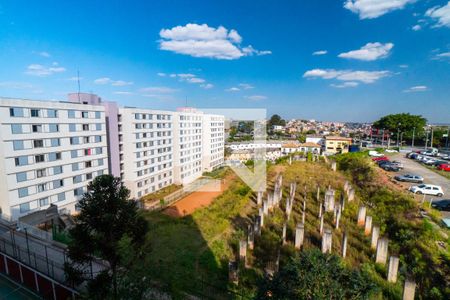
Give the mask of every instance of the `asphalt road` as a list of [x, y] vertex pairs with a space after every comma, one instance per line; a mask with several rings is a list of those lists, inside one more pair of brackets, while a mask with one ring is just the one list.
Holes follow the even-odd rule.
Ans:
[[[396, 160], [402, 162], [404, 165], [404, 169], [397, 174], [414, 174], [422, 176], [424, 179], [424, 183], [437, 185], [441, 186], [444, 192], [442, 199], [450, 199], [450, 180], [427, 168], [420, 163], [414, 160], [406, 158], [403, 152], [392, 156], [391, 160]], [[433, 196], [432, 199], [439, 199]]]

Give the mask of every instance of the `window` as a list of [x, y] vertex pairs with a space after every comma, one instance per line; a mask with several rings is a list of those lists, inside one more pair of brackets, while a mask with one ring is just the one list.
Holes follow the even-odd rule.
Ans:
[[82, 114], [82, 118], [88, 118], [88, 112], [87, 111], [83, 111]]
[[36, 125], [32, 125], [32, 132], [35, 133], [42, 132], [42, 125], [38, 125], [34, 124]]
[[38, 109], [31, 109], [30, 112], [31, 117], [39, 117], [40, 115], [40, 110]]
[[18, 191], [19, 198], [22, 198], [28, 196], [28, 187], [24, 187], [26, 188], [19, 188]]
[[85, 136], [84, 138], [83, 136], [83, 143], [86, 144], [90, 142], [90, 140], [89, 136]]
[[75, 176], [73, 178], [73, 182], [74, 184], [79, 183], [82, 181], [82, 176], [80, 175]]
[[96, 123], [98, 124], [95, 124], [97, 132], [98, 130], [99, 132], [102, 128], [102, 124], [101, 123]]
[[44, 145], [43, 140], [34, 140], [33, 143], [34, 148], [42, 148]]
[[100, 119], [101, 117], [101, 112], [100, 111], [96, 111], [95, 113], [95, 117], [96, 119]]
[[45, 177], [46, 175], [46, 169], [39, 169], [37, 170], [36, 171], [36, 177], [38, 178]]
[[68, 118], [75, 118], [75, 111], [73, 110], [68, 110]]
[[58, 202], [60, 201], [64, 201], [66, 199], [65, 194], [65, 192], [61, 192], [63, 193], [59, 193], [57, 196], [57, 200]]
[[26, 156], [20, 156], [15, 158], [15, 165], [17, 166], [21, 166], [28, 165], [28, 157]]
[[56, 147], [60, 146], [60, 139], [58, 138], [53, 138], [49, 141], [51, 141], [51, 145], [52, 147]]
[[97, 146], [96, 151], [97, 156], [98, 154], [102, 154], [102, 147], [98, 147]]
[[30, 211], [30, 206], [29, 201], [28, 203], [24, 203], [20, 204], [20, 213], [24, 213]]
[[72, 166], [72, 171], [78, 171], [79, 169], [79, 164], [77, 163], [73, 163]]
[[71, 145], [75, 145], [79, 144], [79, 137], [70, 137], [70, 143]]
[[46, 184], [44, 183], [42, 184], [38, 184], [37, 186], [37, 190], [38, 192], [42, 192], [46, 190]]
[[64, 183], [63, 179], [59, 179], [61, 180], [54, 180], [53, 183], [53, 187], [54, 189], [64, 186]]
[[97, 173], [97, 176], [99, 176], [103, 175], [104, 171], [103, 173], [103, 170], [99, 170]]
[[53, 174], [55, 175], [60, 174], [64, 171], [63, 170], [62, 166], [57, 166], [53, 167]]
[[76, 132], [76, 124], [71, 123], [70, 125], [69, 123], [69, 131], [72, 132]]
[[40, 163], [45, 161], [45, 156], [42, 154], [38, 155], [35, 155], [35, 163]]
[[84, 149], [84, 155], [87, 156], [91, 155], [92, 153], [91, 149]]
[[92, 173], [87, 173], [86, 176], [86, 180], [91, 180], [93, 176], [92, 177]]
[[22, 173], [17, 173], [16, 176], [17, 182], [22, 182], [27, 180], [27, 173], [25, 172], [20, 172]]
[[82, 124], [82, 130], [85, 131], [89, 131], [89, 124]]
[[59, 132], [59, 125], [57, 124], [49, 124], [49, 132]]
[[78, 153], [77, 150], [71, 150], [71, 158], [74, 158], [78, 157]]
[[52, 109], [48, 109], [47, 112], [47, 117], [52, 118], [56, 118], [57, 116], [57, 110]]
[[103, 159], [98, 159], [98, 166], [103, 166], [103, 163], [104, 165]]
[[13, 149], [16, 150], [23, 150], [24, 148], [24, 144], [22, 140], [15, 140], [17, 141], [13, 141]]
[[22, 124], [11, 124], [11, 130], [12, 134], [19, 134], [23, 133], [22, 126]]
[[10, 116], [13, 117], [22, 117], [24, 116], [23, 111], [24, 111], [23, 108], [10, 108]]
[[95, 136], [95, 142], [97, 143], [102, 141], [102, 137], [100, 136]]
[[92, 167], [92, 162], [90, 161], [86, 161], [85, 164], [85, 168], [89, 168]]
[[79, 187], [81, 188], [78, 188], [74, 190], [74, 196], [82, 196], [83, 194], [83, 188]]
[[51, 161], [60, 160], [61, 158], [61, 153], [59, 152], [55, 152], [53, 153], [49, 153], [48, 156], [49, 161]]
[[39, 205], [40, 207], [45, 206], [49, 204], [48, 197], [40, 199], [39, 200]]

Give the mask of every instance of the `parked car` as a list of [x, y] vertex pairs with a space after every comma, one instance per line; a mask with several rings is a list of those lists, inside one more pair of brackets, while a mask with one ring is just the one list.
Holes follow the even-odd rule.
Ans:
[[431, 206], [436, 209], [444, 211], [450, 211], [450, 199], [444, 199], [446, 200], [441, 200], [434, 202], [433, 202]]
[[398, 153], [398, 151], [393, 149], [386, 149], [385, 152], [392, 153]]
[[392, 163], [391, 161], [387, 160], [379, 160], [375, 162], [377, 163], [376, 164], [381, 167], [383, 165], [388, 163]]
[[418, 155], [417, 153], [409, 153], [411, 154], [407, 157], [411, 159], [416, 159]]
[[437, 162], [437, 160], [436, 159], [430, 158], [425, 158], [423, 161], [424, 164], [429, 165], [435, 165], [433, 164]]
[[400, 168], [401, 169], [405, 168], [404, 167], [403, 163], [402, 163], [398, 161], [392, 161], [392, 165], [393, 164]]
[[373, 150], [372, 150], [368, 152], [369, 156], [376, 157], [381, 157], [385, 155], [383, 154], [378, 152]]
[[411, 186], [409, 189], [409, 191], [413, 192], [414, 194], [418, 194], [431, 195], [441, 197], [445, 194], [444, 193], [441, 187], [436, 185], [426, 184], [422, 184], [415, 186]]
[[432, 165], [436, 167], [440, 166], [442, 164], [448, 164], [447, 161], [443, 160], [436, 160]]
[[439, 170], [446, 171], [450, 171], [450, 164], [439, 164], [441, 165], [437, 166], [438, 171]]
[[388, 157], [384, 156], [380, 157], [373, 157], [372, 160], [375, 161], [385, 160], [389, 160]]
[[407, 174], [403, 175], [398, 175], [394, 177], [395, 180], [405, 182], [419, 183], [423, 183], [424, 179], [422, 176], [410, 174]]
[[396, 165], [391, 163], [388, 163], [383, 165], [382, 164], [381, 168], [387, 171], [390, 171], [397, 172], [401, 169]]
[[430, 148], [430, 149], [425, 150], [427, 151], [422, 152], [422, 154], [432, 156], [437, 156], [439, 152], [438, 153], [438, 149], [434, 148]]

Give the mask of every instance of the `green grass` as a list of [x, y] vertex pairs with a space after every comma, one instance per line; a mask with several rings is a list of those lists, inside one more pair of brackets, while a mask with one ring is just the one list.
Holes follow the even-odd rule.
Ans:
[[151, 193], [146, 195], [141, 198], [144, 202], [151, 202], [158, 201], [169, 195], [174, 192], [182, 188], [182, 185], [178, 185], [172, 184], [154, 193]]

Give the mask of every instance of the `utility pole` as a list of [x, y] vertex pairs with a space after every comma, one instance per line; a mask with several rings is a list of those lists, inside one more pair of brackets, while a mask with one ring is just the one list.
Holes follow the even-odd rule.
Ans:
[[434, 147], [433, 146], [433, 128], [431, 125], [431, 133], [430, 148]]
[[411, 151], [413, 151], [414, 145], [415, 132], [415, 128], [414, 126], [413, 131], [412, 140]]
[[399, 147], [399, 141], [400, 127], [401, 123], [398, 123], [397, 138], [397, 147]]
[[450, 125], [447, 130], [446, 141], [446, 148], [448, 151], [448, 141], [449, 137]]
[[383, 148], [384, 144], [384, 127], [382, 130], [382, 143], [381, 145]]
[[429, 132], [427, 128], [426, 133], [426, 137], [425, 146], [425, 150], [427, 150], [428, 140], [428, 134]]

